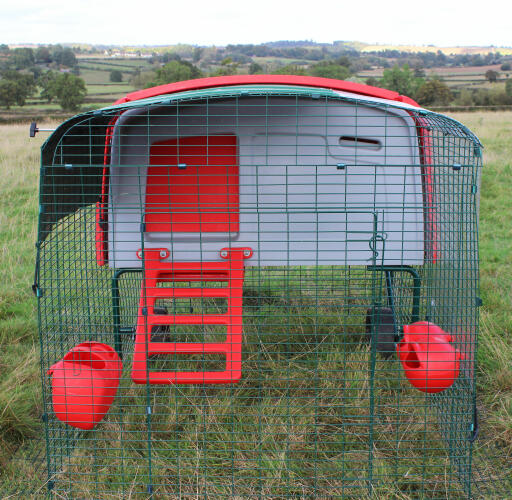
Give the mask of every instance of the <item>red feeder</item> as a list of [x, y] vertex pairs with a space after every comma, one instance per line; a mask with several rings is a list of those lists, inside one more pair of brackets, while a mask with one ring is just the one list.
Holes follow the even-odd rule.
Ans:
[[78, 345], [68, 352], [63, 359], [56, 363], [48, 370], [48, 374], [52, 376], [52, 395], [54, 412], [59, 420], [74, 427], [87, 430], [93, 429], [102, 419], [108, 411], [116, 394], [122, 370], [122, 363], [116, 351], [106, 344], [95, 342], [86, 342]]
[[409, 381], [414, 387], [423, 392], [434, 393], [440, 392], [450, 387], [458, 377], [460, 360], [465, 359], [464, 355], [451, 344], [453, 340], [452, 336], [443, 331], [440, 327], [430, 322], [422, 321], [408, 325], [404, 325], [404, 335], [402, 339], [397, 345], [397, 353]]

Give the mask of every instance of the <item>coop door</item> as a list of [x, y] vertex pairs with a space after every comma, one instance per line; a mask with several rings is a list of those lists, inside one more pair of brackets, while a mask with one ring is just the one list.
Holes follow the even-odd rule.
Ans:
[[146, 184], [145, 219], [147, 233], [230, 233], [237, 232], [239, 227], [239, 169], [237, 157], [237, 136], [230, 134], [181, 137], [154, 143], [150, 149], [150, 164], [148, 168]]

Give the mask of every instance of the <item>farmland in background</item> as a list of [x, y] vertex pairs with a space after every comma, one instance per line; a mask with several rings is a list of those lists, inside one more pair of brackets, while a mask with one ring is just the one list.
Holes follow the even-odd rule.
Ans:
[[[87, 94], [80, 110], [85, 111], [109, 105], [128, 93], [146, 86], [157, 71], [170, 61], [177, 60], [193, 66], [203, 76], [256, 73], [279, 73], [310, 74], [318, 76], [330, 76], [324, 65], [331, 65], [330, 70], [342, 67], [346, 74], [343, 78], [362, 83], [370, 82], [374, 85], [380, 85], [384, 71], [396, 65], [401, 66], [407, 64], [415, 75], [425, 79], [438, 78], [452, 91], [451, 106], [512, 106], [512, 97], [504, 99], [506, 79], [512, 79], [512, 48], [480, 47], [452, 47], [378, 46], [355, 42], [335, 42], [331, 44], [321, 44], [308, 41], [282, 41], [256, 45], [229, 45], [225, 47], [203, 47], [184, 45], [149, 47], [97, 47], [84, 45], [71, 47], [76, 57], [77, 65], [72, 68], [53, 64], [36, 63], [34, 67], [20, 70], [26, 72], [33, 70], [42, 73], [50, 69], [59, 72], [72, 71], [85, 81]], [[0, 122], [19, 122], [52, 118], [60, 120], [74, 113], [62, 112], [56, 100], [49, 104], [39, 95], [41, 87], [22, 106], [14, 105], [9, 109], [0, 106]], [[8, 60], [9, 52], [20, 48], [12, 46], [2, 53], [2, 47], [8, 47], [0, 45], [0, 74], [3, 62]], [[121, 72], [122, 81], [111, 81], [111, 71]], [[486, 75], [488, 71], [496, 72], [496, 81], [491, 83]], [[137, 81], [134, 77], [140, 73], [148, 78]], [[426, 106], [437, 107], [427, 102]]]
[[[500, 63], [495, 65], [455, 67], [435, 67], [424, 70], [426, 77], [433, 77], [437, 76], [453, 90], [457, 89], [500, 88], [504, 88], [504, 83], [506, 79], [512, 76], [512, 71], [502, 71]], [[384, 68], [377, 68], [370, 70], [362, 71], [357, 74], [358, 77], [365, 79], [372, 77], [379, 79], [383, 77]], [[496, 83], [490, 83], [484, 74], [489, 70], [499, 72]]]

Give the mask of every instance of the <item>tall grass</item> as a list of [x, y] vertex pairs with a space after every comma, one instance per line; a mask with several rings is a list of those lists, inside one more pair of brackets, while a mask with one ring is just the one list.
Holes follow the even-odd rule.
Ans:
[[44, 138], [42, 133], [36, 139], [29, 139], [28, 125], [0, 126], [0, 311], [0, 465], [7, 463], [13, 451], [24, 440], [35, 437], [40, 425], [41, 405], [39, 391], [38, 345], [35, 301], [31, 289], [31, 280], [33, 275], [37, 220], [37, 191], [39, 172], [39, 148]]
[[474, 453], [477, 477], [480, 469], [484, 485], [491, 491], [494, 486], [502, 488], [504, 498], [512, 498], [512, 112], [452, 113], [453, 117], [466, 125], [478, 135], [484, 146], [484, 166], [482, 174], [480, 213], [480, 269], [482, 306], [478, 358], [478, 403], [481, 425], [480, 438], [476, 441]]

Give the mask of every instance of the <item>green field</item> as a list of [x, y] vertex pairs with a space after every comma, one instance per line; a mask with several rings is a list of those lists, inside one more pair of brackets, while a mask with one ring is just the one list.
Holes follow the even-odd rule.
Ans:
[[[90, 59], [79, 58], [80, 77], [86, 82], [87, 95], [80, 111], [86, 111], [107, 106], [134, 90], [129, 81], [134, 69], [148, 70], [152, 66], [144, 59], [132, 59], [114, 60], [102, 58]], [[47, 115], [59, 120], [72, 116], [73, 113], [62, 111], [60, 105], [54, 102], [50, 103], [43, 102], [37, 95], [28, 99], [24, 106], [13, 105], [9, 110], [2, 109], [0, 115], [0, 123], [23, 122], [34, 120], [38, 120]], [[110, 71], [118, 68], [123, 74], [123, 82], [110, 82]]]
[[[38, 199], [39, 149], [47, 134], [41, 133], [34, 139], [28, 139], [28, 125], [0, 125], [0, 227], [0, 251], [2, 256], [0, 302], [0, 456], [0, 494], [7, 493], [13, 488], [28, 484], [42, 487], [45, 480], [41, 447], [44, 442], [42, 438], [39, 353], [35, 301], [30, 286], [33, 280]], [[480, 489], [476, 496], [483, 498], [512, 498], [512, 358], [512, 198], [510, 194], [512, 183], [512, 112], [475, 112], [452, 115], [473, 130], [484, 143], [484, 168], [482, 174], [480, 236], [481, 283], [481, 331], [478, 361], [478, 402], [481, 432], [474, 449], [477, 484]], [[405, 494], [386, 498], [415, 498]], [[27, 495], [14, 494], [13, 498], [27, 498]], [[85, 498], [91, 497], [91, 493], [83, 492]]]
[[[151, 69], [151, 65], [144, 59], [129, 59], [115, 60], [102, 58], [90, 59], [79, 58], [80, 77], [86, 82], [87, 96], [80, 110], [85, 111], [107, 106], [134, 90], [130, 82], [133, 70], [139, 68], [143, 71]], [[42, 101], [38, 95], [28, 99], [24, 106], [13, 105], [9, 110], [0, 109], [0, 124], [3, 120], [7, 123], [28, 121], [34, 119], [39, 119], [47, 114], [58, 119], [70, 116], [74, 113], [62, 112], [59, 104], [53, 102], [49, 104]], [[110, 82], [110, 72], [115, 69], [120, 70], [123, 74], [123, 82]]]
[[383, 45], [379, 44], [377, 45], [363, 44], [360, 50], [363, 52], [375, 52], [387, 50], [397, 50], [414, 53], [415, 52], [435, 52], [440, 51], [446, 55], [453, 54], [479, 54], [491, 52], [499, 52], [504, 55], [512, 54], [512, 48], [508, 47], [496, 47], [492, 46], [486, 47], [471, 47], [467, 46], [457, 47], [443, 47], [419, 45]]
[[[446, 54], [483, 54], [497, 52], [497, 48], [467, 47], [457, 48], [374, 46], [348, 42], [327, 50], [321, 55], [322, 59], [308, 59], [302, 52], [296, 57], [278, 52], [267, 56], [262, 53], [250, 57], [223, 47], [203, 47], [201, 56], [194, 64], [202, 71], [205, 76], [228, 70], [221, 63], [224, 56], [237, 62], [237, 57], [242, 57], [241, 62], [235, 63], [228, 71], [241, 74], [249, 73], [251, 62], [261, 66], [261, 72], [274, 73], [284, 66], [296, 66], [307, 71], [310, 66], [333, 59], [342, 46], [357, 48], [365, 62], [363, 66], [368, 69], [356, 70], [358, 58], [353, 58], [355, 65], [350, 80], [363, 83], [369, 78], [381, 79], [385, 66], [390, 67], [397, 63], [401, 65], [409, 60], [389, 55], [376, 62], [367, 56], [368, 51], [394, 50], [432, 52], [440, 50]], [[171, 53], [180, 57], [188, 63], [192, 62], [194, 47], [177, 45], [164, 47], [127, 48], [112, 50], [109, 55], [100, 50], [93, 54], [77, 56], [79, 77], [85, 81], [87, 95], [80, 110], [85, 111], [106, 106], [135, 90], [131, 82], [135, 72], [154, 72], [163, 64], [146, 56], [158, 54]], [[501, 109], [508, 109], [509, 101], [503, 100], [505, 80], [510, 77], [510, 71], [501, 71], [501, 64], [486, 58], [487, 65], [479, 66], [471, 66], [449, 65], [424, 69], [426, 79], [436, 76], [442, 79], [453, 92], [454, 100], [464, 88], [470, 91], [459, 104], [456, 99], [451, 105], [462, 104], [469, 110], [473, 95], [494, 96], [483, 104], [480, 97], [479, 106], [501, 106]], [[45, 103], [39, 95], [39, 88], [33, 96], [27, 99], [24, 106], [13, 105], [9, 110], [4, 108], [0, 109], [0, 123], [20, 122], [43, 117], [47, 112], [51, 118], [60, 119], [70, 115], [59, 111], [59, 105]], [[484, 75], [488, 69], [498, 72], [497, 83], [490, 83]], [[122, 82], [110, 82], [110, 74], [112, 70], [122, 71]], [[510, 49], [499, 49], [504, 62], [509, 60]], [[319, 50], [318, 45], [305, 43], [301, 47], [306, 50]], [[39, 71], [45, 71], [50, 68], [39, 64]], [[415, 56], [411, 54], [413, 62]]]
[[[79, 63], [80, 77], [85, 80], [87, 91], [87, 103], [94, 102], [101, 102], [106, 103], [115, 101], [119, 98], [134, 90], [129, 82], [133, 71], [138, 68], [142, 71], [151, 69], [151, 65], [144, 59], [124, 59], [120, 60], [104, 59], [99, 58], [95, 59], [85, 59], [79, 58]], [[119, 83], [114, 83], [110, 81], [110, 72], [117, 69], [123, 73], [123, 81]]]
[[[425, 73], [427, 77], [438, 77], [453, 90], [465, 88], [472, 89], [477, 89], [482, 88], [487, 89], [504, 90], [504, 84], [510, 72], [501, 71], [499, 63], [494, 65], [482, 66], [450, 67], [437, 67], [425, 69]], [[361, 71], [357, 75], [360, 79], [365, 80], [370, 77], [381, 79], [385, 68], [376, 68], [376, 69]], [[487, 70], [492, 70], [499, 73], [497, 82], [491, 84], [487, 79], [485, 75]]]

